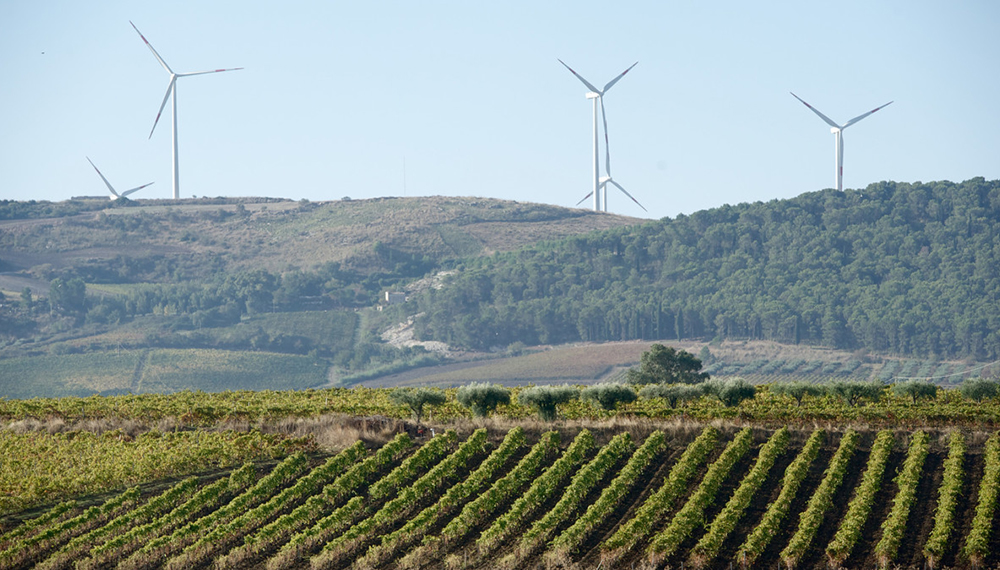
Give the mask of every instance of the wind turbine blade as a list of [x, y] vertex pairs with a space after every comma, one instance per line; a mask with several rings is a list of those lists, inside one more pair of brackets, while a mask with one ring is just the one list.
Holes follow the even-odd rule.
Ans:
[[128, 190], [121, 193], [121, 197], [125, 197], [135, 192], [153, 184], [155, 182], [151, 182], [135, 188], [133, 188]]
[[606, 117], [603, 96], [600, 98], [601, 112], [604, 128], [604, 133], [606, 153], [606, 172], [608, 176], [611, 176], [610, 161], [610, 156], [608, 132], [607, 122]]
[[220, 69], [205, 71], [185, 73], [179, 73], [175, 75], [178, 77], [182, 77], [214, 73], [230, 71], [239, 70], [245, 69], [241, 67], [240, 68], [236, 68]]
[[159, 62], [169, 73], [173, 74], [172, 70], [141, 33], [134, 24], [130, 20], [130, 23], [153, 54]]
[[558, 61], [563, 65], [575, 76], [589, 89], [593, 92], [598, 93], [602, 92], [599, 90], [576, 72], [566, 64], [562, 60], [557, 58]]
[[633, 68], [638, 64], [638, 61], [631, 66], [616, 77], [605, 85], [604, 90], [601, 92], [602, 94], [606, 92], [616, 83], [621, 79]]
[[790, 92], [793, 96], [801, 102], [816, 114], [832, 127], [837, 128], [841, 128], [840, 126], [816, 109], [794, 94]]
[[582, 199], [575, 205], [578, 206], [581, 204], [593, 195], [593, 191], [591, 191]]
[[614, 185], [634, 202], [641, 208], [648, 213], [648, 210], [631, 195], [619, 184], [613, 180], [609, 179], [607, 182]]
[[164, 98], [162, 102], [151, 130], [148, 138], [150, 138], [155, 130], [163, 110], [167, 102], [173, 91], [174, 86], [176, 79], [176, 75], [172, 75], [171, 80], [169, 84]]
[[90, 157], [86, 157], [88, 161], [95, 170], [99, 175], [106, 185], [110, 191], [114, 196], [119, 197], [119, 195], [112, 186], [109, 182], [89, 158]]
[[870, 111], [854, 118], [849, 121], [845, 124], [843, 128], [846, 128], [876, 112], [885, 107], [886, 107], [894, 101], [889, 101], [891, 102], [885, 104]]

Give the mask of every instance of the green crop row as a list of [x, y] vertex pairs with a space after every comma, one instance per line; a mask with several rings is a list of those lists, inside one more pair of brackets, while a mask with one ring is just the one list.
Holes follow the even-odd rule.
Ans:
[[[330, 538], [348, 528], [366, 511], [367, 506], [365, 501], [368, 497], [355, 496], [344, 505], [315, 522], [312, 526], [299, 531], [267, 562], [267, 568], [274, 570], [289, 567], [297, 562], [306, 552], [319, 544], [327, 542]], [[383, 467], [392, 463], [412, 445], [412, 440], [405, 434], [399, 434], [391, 441], [382, 447], [373, 455], [352, 468], [324, 490], [323, 496], [332, 503], [347, 495], [356, 492], [368, 479]], [[395, 473], [405, 467], [401, 464], [387, 474], [383, 479], [401, 480]], [[440, 435], [440, 441], [444, 441], [452, 436], [447, 433]]]
[[708, 469], [698, 488], [674, 517], [668, 527], [655, 536], [647, 549], [651, 561], [655, 563], [672, 555], [686, 538], [699, 526], [704, 524], [704, 512], [713, 502], [719, 488], [737, 462], [749, 451], [752, 445], [752, 430], [746, 427], [728, 444], [720, 456]]
[[279, 513], [317, 493], [323, 485], [358, 461], [366, 452], [363, 442], [357, 441], [354, 445], [342, 451], [308, 473], [296, 480], [294, 484], [271, 496], [268, 500], [216, 527], [201, 537], [198, 541], [186, 548], [184, 552], [167, 563], [167, 570], [178, 570], [195, 566], [227, 548], [236, 537], [251, 533], [269, 522]]
[[319, 544], [328, 538], [346, 529], [365, 512], [365, 497], [355, 496], [344, 505], [318, 521], [315, 525], [295, 535], [273, 556], [268, 560], [266, 566], [267, 570], [282, 570], [294, 566], [301, 558], [305, 552]]
[[198, 484], [197, 478], [192, 477], [182, 481], [159, 495], [151, 499], [141, 506], [123, 513], [99, 527], [85, 534], [78, 535], [35, 567], [41, 570], [54, 570], [65, 567], [84, 552], [106, 541], [109, 536], [120, 532], [129, 526], [145, 523], [166, 513], [173, 504], [187, 499], [196, 491]]
[[368, 457], [341, 475], [331, 484], [324, 488], [322, 495], [327, 502], [333, 504], [352, 496], [368, 483], [371, 478], [382, 469], [396, 461], [406, 453], [413, 444], [413, 440], [406, 433], [400, 433], [392, 440], [384, 445], [373, 455]]
[[436, 502], [406, 522], [402, 527], [384, 536], [379, 544], [371, 546], [365, 556], [355, 563], [360, 566], [380, 565], [387, 556], [407, 545], [411, 545], [417, 541], [429, 530], [430, 526], [447, 514], [456, 510], [472, 496], [480, 493], [498, 471], [518, 449], [526, 444], [526, 439], [522, 428], [516, 427], [508, 432], [500, 446], [474, 471], [463, 481], [453, 486]]
[[885, 470], [894, 441], [893, 433], [887, 429], [877, 433], [861, 482], [849, 504], [847, 512], [841, 521], [838, 530], [826, 549], [827, 556], [832, 564], [838, 566], [849, 556], [861, 534], [862, 529], [871, 512], [875, 496], [881, 486]]
[[736, 491], [713, 521], [707, 532], [699, 541], [691, 552], [691, 557], [697, 567], [702, 567], [716, 557], [724, 542], [748, 508], [754, 496], [766, 480], [777, 458], [784, 452], [789, 440], [788, 429], [784, 427], [774, 433], [768, 441], [762, 446], [752, 469], [743, 479]]
[[355, 543], [380, 532], [401, 519], [423, 500], [434, 495], [445, 481], [454, 476], [476, 456], [484, 452], [487, 441], [487, 432], [483, 427], [475, 431], [457, 450], [432, 467], [428, 463], [418, 468], [426, 473], [411, 485], [399, 491], [397, 496], [385, 504], [372, 516], [356, 524], [342, 534], [326, 544], [321, 552], [310, 560], [310, 566], [315, 570], [331, 567], [352, 549]]
[[837, 451], [832, 458], [824, 474], [823, 480], [808, 502], [806, 509], [800, 516], [798, 527], [790, 542], [779, 555], [788, 568], [794, 568], [810, 546], [827, 512], [833, 505], [833, 496], [842, 483], [850, 461], [857, 447], [859, 436], [857, 432], [849, 429], [842, 437]]
[[602, 447], [596, 456], [573, 476], [569, 485], [563, 492], [557, 504], [544, 516], [533, 524], [521, 537], [519, 549], [525, 554], [538, 544], [546, 541], [559, 525], [568, 519], [592, 490], [619, 462], [633, 447], [630, 435], [626, 432], [617, 435], [606, 445]]
[[60, 503], [54, 506], [41, 515], [22, 524], [14, 528], [0, 536], [0, 549], [4, 549], [21, 537], [29, 535], [33, 533], [42, 531], [49, 526], [56, 523], [65, 515], [77, 507], [77, 502], [72, 500]]
[[584, 514], [554, 540], [553, 545], [555, 554], [561, 551], [567, 553], [579, 547], [593, 529], [604, 521], [631, 490], [642, 475], [665, 448], [665, 434], [658, 430], [648, 436], [642, 445], [632, 455], [617, 477], [603, 490], [598, 500], [589, 507]]
[[130, 570], [144, 566], [146, 560], [153, 559], [161, 560], [181, 551], [217, 526], [262, 503], [273, 496], [275, 492], [289, 481], [295, 478], [308, 468], [307, 458], [301, 453], [291, 455], [274, 467], [270, 473], [260, 479], [251, 487], [238, 495], [220, 508], [200, 518], [186, 524], [169, 535], [164, 535], [147, 543], [142, 549], [136, 552], [122, 565], [124, 570]]
[[998, 493], [1000, 489], [1000, 432], [990, 437], [986, 444], [984, 473], [981, 480], [978, 500], [971, 530], [967, 536], [964, 552], [977, 568], [983, 559], [991, 550], [989, 540], [996, 508]]
[[718, 430], [708, 426], [686, 449], [665, 479], [663, 485], [640, 506], [633, 518], [619, 528], [617, 532], [604, 542], [601, 547], [608, 555], [609, 560], [617, 559], [619, 554], [650, 534], [656, 519], [669, 511], [675, 501], [688, 489], [688, 485], [717, 443], [719, 436]]
[[8, 566], [12, 567], [22, 564], [28, 559], [37, 557], [53, 547], [59, 545], [77, 535], [81, 532], [121, 512], [129, 510], [139, 499], [140, 493], [138, 487], [133, 487], [101, 505], [89, 508], [79, 515], [64, 521], [32, 536], [23, 538], [17, 541], [9, 548], [0, 553], [0, 567]]
[[457, 433], [453, 430], [449, 430], [434, 437], [404, 461], [400, 467], [394, 470], [391, 474], [372, 485], [367, 492], [372, 499], [381, 499], [386, 498], [399, 489], [403, 488], [426, 471], [426, 467], [439, 461], [457, 441]]
[[173, 530], [179, 525], [187, 521], [197, 513], [206, 509], [213, 508], [218, 505], [227, 493], [239, 493], [253, 482], [256, 472], [252, 463], [247, 464], [230, 474], [230, 478], [224, 478], [203, 487], [190, 498], [176, 507], [169, 513], [146, 524], [134, 527], [128, 531], [92, 549], [88, 558], [77, 565], [78, 570], [92, 570], [110, 566], [112, 561], [121, 560], [139, 549], [143, 543]]
[[924, 546], [923, 551], [930, 567], [934, 569], [950, 544], [950, 540], [955, 524], [955, 513], [963, 482], [963, 465], [966, 449], [965, 442], [961, 432], [956, 431], [951, 434], [949, 441], [949, 454], [944, 463], [942, 482], [939, 489], [939, 495], [934, 517], [934, 526]]
[[551, 431], [543, 434], [540, 439], [509, 473], [497, 481], [484, 493], [467, 504], [458, 516], [453, 519], [441, 532], [440, 537], [444, 540], [457, 540], [465, 536], [475, 527], [494, 514], [499, 507], [528, 485], [535, 477], [546, 457], [558, 449], [559, 441], [559, 432]]
[[779, 496], [768, 508], [763, 517], [738, 550], [737, 557], [744, 568], [752, 567], [754, 563], [763, 553], [777, 532], [781, 524], [788, 515], [792, 502], [818, 453], [826, 435], [824, 430], [818, 429], [812, 433], [797, 457], [785, 471]]
[[588, 430], [583, 428], [561, 457], [558, 459], [535, 480], [524, 494], [516, 500], [510, 509], [481, 534], [476, 543], [482, 551], [488, 550], [520, 528], [535, 510], [558, 492], [562, 484], [582, 461], [595, 445], [594, 435]]
[[[215, 567], [220, 570], [237, 566], [247, 559], [275, 546], [292, 534], [315, 522], [337, 503], [339, 498], [353, 495], [379, 468], [392, 462], [412, 445], [412, 440], [405, 434], [398, 434], [395, 438], [381, 447], [376, 453], [353, 465], [341, 474], [331, 483], [325, 486], [321, 492], [310, 497], [302, 504], [268, 524], [253, 534], [248, 534], [244, 540], [244, 544], [232, 550], [225, 556], [215, 561]], [[359, 459], [364, 453], [364, 445], [360, 441], [355, 444]]]
[[907, 521], [912, 507], [916, 500], [916, 490], [920, 479], [920, 475], [929, 450], [929, 437], [924, 431], [918, 431], [913, 435], [906, 460], [901, 471], [896, 479], [898, 491], [893, 501], [893, 506], [889, 515], [882, 525], [883, 535], [874, 549], [880, 565], [885, 568], [894, 560], [905, 531]]

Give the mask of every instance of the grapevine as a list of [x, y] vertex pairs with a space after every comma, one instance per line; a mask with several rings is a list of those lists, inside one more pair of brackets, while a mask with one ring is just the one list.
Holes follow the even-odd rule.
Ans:
[[668, 527], [655, 536], [647, 549], [651, 562], [656, 563], [672, 555], [682, 543], [699, 525], [703, 524], [704, 512], [711, 504], [719, 488], [737, 461], [750, 450], [752, 443], [752, 430], [746, 427], [730, 442], [717, 460], [710, 466], [699, 487], [675, 516]]
[[892, 431], [884, 430], [877, 434], [862, 480], [848, 506], [847, 512], [842, 520], [835, 536], [827, 547], [826, 552], [831, 564], [840, 565], [851, 553], [871, 512], [875, 496], [881, 486], [884, 473], [894, 441]]
[[583, 429], [577, 436], [561, 457], [557, 460], [536, 479], [525, 493], [514, 502], [510, 509], [481, 534], [476, 543], [482, 551], [487, 551], [519, 529], [538, 506], [544, 503], [557, 492], [561, 485], [594, 446], [594, 437], [589, 430]]
[[539, 520], [522, 536], [519, 547], [522, 554], [531, 550], [534, 546], [547, 540], [559, 525], [569, 517], [586, 497], [594, 486], [600, 482], [625, 454], [632, 450], [633, 446], [630, 435], [626, 432], [617, 435], [606, 445], [602, 447], [598, 454], [574, 476], [558, 502], [548, 513]]
[[966, 539], [964, 552], [975, 567], [979, 567], [985, 557], [990, 551], [989, 540], [997, 503], [998, 491], [1000, 491], [1000, 432], [990, 437], [986, 444], [984, 473], [981, 480], [978, 500], [971, 530]]
[[885, 568], [894, 560], [903, 536], [910, 511], [916, 499], [916, 491], [923, 465], [929, 451], [929, 437], [925, 432], [921, 431], [915, 433], [911, 441], [907, 457], [900, 473], [896, 479], [898, 490], [889, 515], [882, 525], [883, 536], [874, 549], [880, 565]]
[[788, 568], [794, 568], [810, 546], [827, 512], [833, 505], [833, 497], [840, 486], [846, 473], [849, 462], [855, 451], [859, 440], [859, 435], [854, 430], [848, 430], [842, 437], [837, 451], [832, 458], [826, 470], [822, 481], [810, 499], [805, 510], [800, 516], [798, 528], [787, 546], [779, 555]]
[[670, 509], [675, 501], [687, 490], [689, 483], [718, 441], [719, 431], [712, 427], [707, 427], [686, 449], [676, 464], [672, 467], [663, 484], [655, 494], [651, 495], [637, 511], [636, 515], [601, 545], [609, 561], [617, 559], [620, 554], [651, 533], [655, 519]]
[[717, 555], [724, 541], [733, 530], [745, 511], [749, 506], [754, 495], [763, 484], [776, 460], [784, 451], [789, 439], [787, 428], [782, 428], [771, 436], [767, 443], [761, 448], [753, 468], [744, 478], [734, 494], [713, 521], [707, 532], [698, 542], [691, 553], [691, 558], [696, 566], [703, 567]]
[[749, 568], [765, 550], [775, 535], [780, 525], [787, 515], [798, 490], [809, 471], [811, 465], [817, 456], [825, 437], [825, 431], [820, 429], [813, 432], [792, 464], [786, 469], [779, 496], [770, 506], [760, 521], [738, 550], [737, 557], [744, 568]]
[[963, 465], [966, 449], [963, 435], [958, 431], [953, 431], [950, 437], [949, 444], [949, 453], [944, 465], [944, 471], [934, 518], [934, 526], [923, 549], [924, 554], [931, 568], [935, 568], [938, 562], [943, 556], [950, 543], [950, 539], [955, 523], [955, 513], [963, 482]]
[[604, 489], [596, 502], [589, 507], [583, 515], [553, 541], [553, 557], [558, 558], [565, 557], [569, 552], [579, 547], [593, 529], [601, 523], [616, 507], [654, 460], [665, 449], [665, 434], [661, 431], [656, 431], [646, 438], [642, 446], [636, 450], [618, 476]]

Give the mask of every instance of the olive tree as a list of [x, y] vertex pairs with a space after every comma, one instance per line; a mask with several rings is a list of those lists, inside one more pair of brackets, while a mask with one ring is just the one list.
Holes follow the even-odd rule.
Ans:
[[429, 388], [397, 388], [390, 393], [390, 399], [398, 405], [404, 405], [410, 408], [414, 415], [416, 421], [420, 422], [422, 419], [424, 407], [428, 405], [434, 406], [444, 404], [447, 399], [445, 394], [440, 390]]
[[798, 406], [801, 406], [803, 399], [807, 396], [817, 397], [825, 394], [826, 390], [822, 386], [802, 381], [792, 381], [788, 382], [778, 382], [770, 386], [770, 392], [776, 394], [789, 396], [796, 400]]
[[584, 388], [580, 393], [580, 398], [584, 401], [591, 402], [605, 410], [614, 410], [619, 403], [629, 403], [637, 400], [637, 395], [635, 391], [631, 386], [615, 383], [600, 383]]
[[705, 395], [704, 384], [699, 385], [677, 384], [653, 384], [644, 386], [638, 394], [643, 398], [649, 399], [654, 398], [661, 398], [667, 401], [671, 408], [676, 408], [678, 403], [685, 402], [697, 399]]
[[964, 397], [978, 402], [995, 397], [1000, 393], [1000, 385], [997, 381], [981, 378], [971, 378], [966, 380], [961, 384], [960, 391]]
[[895, 383], [892, 388], [894, 395], [901, 397], [910, 397], [915, 405], [920, 398], [925, 398], [932, 399], [936, 397], [938, 388], [935, 384], [925, 380], [911, 380], [902, 382]]
[[557, 405], [579, 398], [579, 389], [568, 385], [562, 386], [535, 386], [521, 390], [518, 395], [518, 404], [535, 407], [540, 419], [544, 421], [554, 421], [557, 417]]
[[510, 391], [502, 386], [485, 383], [477, 383], [473, 382], [458, 389], [456, 397], [459, 403], [469, 408], [475, 417], [486, 417], [500, 405], [506, 405], [510, 403]]
[[703, 386], [706, 393], [714, 395], [727, 407], [734, 407], [744, 400], [753, 398], [756, 393], [756, 387], [749, 382], [741, 378], [730, 378], [723, 380], [712, 380], [704, 383]]
[[829, 393], [836, 396], [852, 407], [855, 406], [863, 400], [877, 401], [882, 395], [884, 388], [881, 384], [863, 381], [838, 381], [828, 384]]

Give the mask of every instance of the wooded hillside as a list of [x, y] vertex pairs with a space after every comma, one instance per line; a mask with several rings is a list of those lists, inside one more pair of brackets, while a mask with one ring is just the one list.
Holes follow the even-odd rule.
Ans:
[[425, 292], [418, 302], [418, 333], [424, 337], [481, 349], [520, 341], [526, 344], [637, 339], [732, 338], [759, 339], [926, 356], [1000, 359], [1000, 182], [977, 178], [961, 183], [877, 183], [861, 191], [807, 193], [793, 199], [722, 207], [639, 226], [574, 237], [521, 251], [473, 261], [443, 289]]

